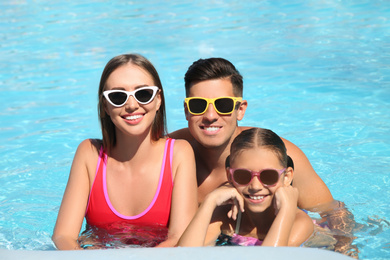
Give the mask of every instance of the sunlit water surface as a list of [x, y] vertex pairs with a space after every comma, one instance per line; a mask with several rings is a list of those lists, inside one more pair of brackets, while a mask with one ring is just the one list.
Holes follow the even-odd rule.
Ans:
[[0, 248], [15, 249], [55, 249], [50, 239], [76, 147], [83, 139], [101, 137], [97, 114], [97, 91], [100, 75], [107, 60], [119, 54], [133, 52], [141, 53], [153, 62], [160, 74], [166, 92], [168, 128], [172, 131], [186, 126], [182, 101], [184, 97], [183, 76], [189, 65], [198, 58], [223, 57], [232, 61], [244, 76], [244, 96], [250, 104], [244, 119], [240, 124], [269, 128], [298, 145], [307, 155], [317, 172], [329, 187], [335, 199], [343, 201], [354, 215], [357, 226], [354, 243], [358, 248], [361, 259], [378, 259], [389, 258], [390, 177], [388, 171], [390, 163], [390, 107], [389, 30], [390, 4], [387, 0], [259, 1], [202, 1], [173, 2], [153, 1], [109, 3], [102, 1], [66, 2], [58, 1], [0, 1], [0, 138], [0, 184]]

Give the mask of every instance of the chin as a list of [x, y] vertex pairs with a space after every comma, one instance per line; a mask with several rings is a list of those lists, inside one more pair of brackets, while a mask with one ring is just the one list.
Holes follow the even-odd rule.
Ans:
[[205, 141], [205, 139], [201, 139], [197, 141], [204, 147], [209, 149], [218, 148], [222, 146], [223, 144], [223, 142], [215, 140], [210, 140], [208, 137]]
[[246, 208], [248, 208], [251, 212], [256, 213], [261, 213], [265, 211], [271, 206], [268, 202], [265, 201], [261, 203], [246, 202], [245, 204]]
[[267, 207], [258, 207], [248, 206], [247, 209], [249, 212], [256, 213], [262, 213], [266, 211]]

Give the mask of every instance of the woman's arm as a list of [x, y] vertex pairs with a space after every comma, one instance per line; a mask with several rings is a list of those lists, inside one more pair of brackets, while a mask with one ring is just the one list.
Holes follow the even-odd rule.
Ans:
[[[204, 201], [199, 208], [191, 222], [183, 234], [179, 241], [178, 246], [192, 246], [190, 247], [209, 245], [215, 245], [215, 241], [221, 232], [221, 226], [225, 220], [229, 217], [236, 218], [238, 210], [244, 211], [244, 204], [243, 199], [234, 187], [222, 186], [207, 195]], [[227, 217], [226, 211], [218, 211], [217, 207], [226, 204], [233, 204], [234, 208]]]
[[176, 140], [174, 145], [173, 162], [173, 176], [174, 185], [172, 195], [172, 202], [168, 234], [168, 239], [157, 246], [160, 247], [165, 247], [176, 246], [177, 242], [195, 214], [198, 207], [197, 200], [197, 194], [196, 171], [195, 161], [193, 151], [188, 142], [183, 140]]
[[64, 194], [59, 212], [53, 234], [52, 239], [58, 249], [63, 250], [68, 250], [81, 249], [77, 242], [77, 241], [84, 217], [89, 194], [89, 179], [87, 163], [88, 158], [91, 154], [91, 152], [94, 148], [90, 140], [84, 140], [79, 146], [74, 157], [67, 185]]

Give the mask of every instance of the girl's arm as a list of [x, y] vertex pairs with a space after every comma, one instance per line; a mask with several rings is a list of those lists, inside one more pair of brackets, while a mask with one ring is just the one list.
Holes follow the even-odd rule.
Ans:
[[181, 140], [176, 140], [174, 144], [173, 163], [173, 176], [174, 185], [172, 193], [171, 211], [169, 224], [168, 239], [157, 246], [159, 247], [165, 247], [176, 246], [177, 242], [195, 214], [198, 207], [197, 198], [196, 166], [192, 148], [187, 141]]
[[289, 240], [288, 245], [289, 246], [299, 246], [301, 245], [313, 234], [314, 228], [313, 220], [310, 217], [310, 216], [303, 211], [297, 208], [295, 220], [291, 231]]
[[229, 212], [230, 216], [235, 219], [237, 214], [237, 210], [244, 211], [244, 204], [241, 196], [234, 187], [222, 186], [207, 195], [204, 201], [199, 208], [195, 216], [183, 234], [179, 241], [178, 246], [192, 246], [190, 247], [209, 245], [214, 245], [217, 238], [221, 232], [221, 226], [227, 218], [226, 212], [219, 212], [214, 215], [217, 220], [210, 224], [216, 207], [227, 204], [231, 204], [235, 205], [233, 213]]
[[81, 249], [77, 242], [77, 241], [84, 217], [89, 194], [89, 177], [87, 167], [87, 163], [88, 157], [92, 155], [93, 148], [96, 154], [96, 148], [93, 147], [90, 140], [84, 140], [79, 146], [74, 157], [68, 181], [67, 187], [66, 187], [57, 219], [53, 234], [52, 239], [58, 249], [63, 250]]
[[298, 193], [298, 189], [291, 186], [287, 186], [285, 187], [281, 187], [276, 191], [275, 196], [276, 207], [275, 208], [276, 216], [263, 242], [262, 246], [289, 246], [289, 240], [290, 236], [295, 220], [297, 207]]

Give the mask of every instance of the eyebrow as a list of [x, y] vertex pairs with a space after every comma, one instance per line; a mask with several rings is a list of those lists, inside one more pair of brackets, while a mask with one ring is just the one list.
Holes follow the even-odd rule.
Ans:
[[[135, 88], [135, 90], [141, 88], [142, 87], [146, 87], [151, 85], [145, 84], [141, 84], [143, 85], [137, 85]], [[123, 87], [115, 87], [110, 90], [125, 90], [125, 88]]]

